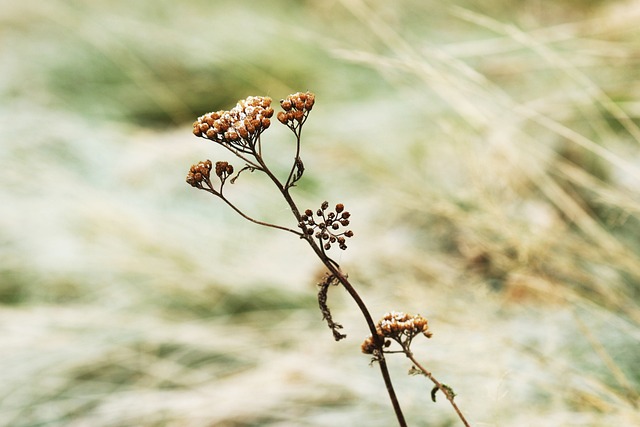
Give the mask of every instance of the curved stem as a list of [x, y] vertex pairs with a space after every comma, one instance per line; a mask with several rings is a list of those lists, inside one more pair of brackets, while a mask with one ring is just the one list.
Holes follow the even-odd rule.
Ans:
[[[260, 170], [263, 171], [265, 166], [264, 164], [259, 165], [250, 160], [245, 156], [241, 154], [239, 150], [231, 146], [225, 145], [222, 146], [231, 152], [246, 163], [248, 165], [256, 169], [256, 170]], [[243, 153], [252, 154], [252, 155], [255, 153], [251, 152], [243, 151]]]
[[314, 240], [306, 239], [321, 259], [324, 264], [344, 287], [358, 306], [363, 315], [373, 337], [376, 337], [375, 341], [379, 356], [377, 360], [384, 382], [395, 412], [398, 422], [401, 427], [406, 427], [407, 425], [393, 386], [384, 355], [384, 343], [377, 333], [375, 324], [367, 307], [361, 297], [347, 279], [333, 263], [324, 255], [320, 251]]
[[212, 189], [208, 189], [203, 187], [202, 189], [220, 198], [237, 213], [244, 218], [249, 221], [262, 226], [273, 228], [289, 232], [294, 234], [300, 237], [304, 237], [302, 233], [292, 229], [274, 224], [268, 223], [263, 221], [257, 220], [247, 215], [238, 208], [231, 202], [220, 193]]
[[424, 368], [414, 357], [412, 353], [407, 346], [403, 348], [405, 354], [412, 362], [426, 377], [430, 379], [439, 390], [444, 394], [451, 404], [458, 416], [462, 422], [466, 427], [470, 427], [470, 425], [464, 416], [455, 402], [454, 397], [450, 391], [443, 384], [433, 377], [432, 373]]
[[292, 186], [292, 181], [294, 173], [300, 159], [300, 152], [301, 132], [304, 121], [299, 124], [297, 128], [291, 129], [296, 137], [296, 152], [293, 164], [287, 179], [285, 186], [286, 189]]
[[[384, 343], [377, 333], [375, 323], [366, 305], [358, 293], [345, 276], [334, 261], [326, 255], [320, 246], [315, 242], [312, 236], [302, 235], [322, 262], [331, 273], [342, 285], [347, 291], [358, 306], [364, 317], [371, 334], [375, 339], [376, 346], [379, 354], [378, 362], [385, 385], [397, 418], [398, 422], [401, 427], [406, 427], [407, 425], [393, 386], [384, 355]], [[284, 188], [280, 191], [289, 205], [297, 221], [301, 222], [301, 216], [296, 204], [289, 193], [288, 188]]]

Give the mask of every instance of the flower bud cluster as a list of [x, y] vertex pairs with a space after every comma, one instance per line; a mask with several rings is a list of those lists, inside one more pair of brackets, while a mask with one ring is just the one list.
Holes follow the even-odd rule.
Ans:
[[218, 161], [215, 165], [215, 171], [216, 175], [220, 178], [221, 181], [226, 181], [227, 177], [234, 173], [234, 169], [232, 165], [225, 161]]
[[297, 92], [280, 101], [281, 106], [284, 111], [279, 112], [277, 116], [278, 120], [282, 123], [293, 129], [299, 124], [304, 122], [308, 114], [311, 110], [315, 102], [315, 94], [308, 92], [303, 93], [301, 92]]
[[194, 135], [215, 141], [223, 145], [230, 146], [244, 152], [253, 153], [258, 136], [270, 126], [270, 119], [275, 112], [271, 107], [271, 97], [250, 96], [243, 100], [239, 101], [235, 107], [228, 111], [222, 111], [212, 112], [199, 117], [193, 125], [193, 131]]
[[198, 188], [202, 188], [202, 181], [209, 181], [210, 176], [210, 172], [212, 168], [212, 163], [210, 160], [206, 160], [195, 165], [192, 165], [187, 175], [186, 182], [192, 186]]
[[[393, 312], [386, 313], [376, 326], [376, 330], [379, 338], [384, 340], [385, 346], [390, 345], [389, 338], [399, 343], [404, 347], [408, 347], [414, 337], [419, 334], [422, 334], [428, 338], [431, 338], [432, 334], [428, 327], [428, 323], [427, 319], [420, 315], [412, 315], [401, 312]], [[362, 352], [366, 354], [374, 354], [377, 348], [373, 336], [368, 336], [361, 346]]]
[[351, 238], [354, 234], [351, 230], [339, 231], [344, 227], [349, 225], [350, 212], [344, 210], [344, 205], [340, 203], [336, 204], [334, 211], [327, 212], [330, 203], [326, 202], [322, 203], [321, 208], [316, 211], [316, 219], [314, 219], [314, 214], [311, 209], [307, 209], [301, 217], [300, 223], [298, 224], [305, 234], [316, 237], [321, 243], [324, 249], [327, 250], [331, 248], [332, 244], [337, 243], [342, 250], [347, 249], [346, 238]]

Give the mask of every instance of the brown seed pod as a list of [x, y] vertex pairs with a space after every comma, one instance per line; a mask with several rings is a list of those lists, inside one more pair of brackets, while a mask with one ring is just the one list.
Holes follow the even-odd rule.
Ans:
[[304, 117], [304, 111], [300, 110], [293, 112], [293, 117], [296, 121], [301, 122]]
[[246, 128], [247, 127], [242, 126], [237, 129], [238, 134], [239, 134], [242, 139], [246, 139], [251, 131]]
[[307, 98], [307, 99], [305, 103], [305, 109], [308, 111], [310, 111], [313, 107], [315, 99], [315, 95], [314, 97], [312, 93], [311, 96]]
[[292, 104], [290, 100], [288, 99], [284, 99], [280, 101], [281, 107], [286, 111], [290, 111], [292, 107]]

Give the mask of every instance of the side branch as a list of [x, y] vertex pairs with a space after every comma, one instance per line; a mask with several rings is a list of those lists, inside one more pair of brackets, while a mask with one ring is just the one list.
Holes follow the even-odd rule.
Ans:
[[221, 195], [219, 197], [228, 205], [235, 211], [240, 215], [247, 220], [256, 224], [268, 227], [285, 231], [295, 234], [299, 237], [303, 236], [301, 232], [282, 226], [261, 221], [253, 218], [247, 215], [238, 208], [231, 202], [226, 198]]
[[416, 360], [411, 351], [405, 347], [404, 352], [406, 355], [421, 372], [425, 376], [432, 381], [436, 388], [444, 394], [449, 401], [455, 411], [465, 427], [470, 427], [470, 425], [466, 419], [457, 405], [454, 399], [455, 396], [451, 388], [443, 384], [433, 377], [432, 373], [425, 368]]
[[212, 188], [201, 187], [201, 189], [210, 193], [215, 196], [219, 197], [221, 199], [237, 213], [245, 219], [256, 224], [263, 226], [281, 230], [289, 232], [299, 237], [303, 237], [302, 233], [296, 230], [290, 229], [290, 228], [257, 220], [247, 215], [243, 212], [222, 194]]

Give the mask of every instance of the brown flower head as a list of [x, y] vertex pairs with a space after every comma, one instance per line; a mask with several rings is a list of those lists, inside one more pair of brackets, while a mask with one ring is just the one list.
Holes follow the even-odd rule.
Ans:
[[349, 219], [350, 213], [344, 210], [344, 205], [340, 203], [336, 205], [334, 211], [328, 211], [329, 203], [325, 201], [322, 203], [321, 208], [316, 211], [316, 219], [314, 219], [313, 211], [309, 208], [302, 214], [300, 223], [298, 224], [305, 234], [312, 235], [317, 238], [322, 247], [326, 250], [330, 249], [335, 242], [343, 250], [347, 249], [346, 238], [351, 238], [354, 234], [352, 230], [341, 231], [343, 227], [347, 227], [350, 223]]
[[[397, 342], [404, 348], [408, 348], [413, 338], [421, 333], [428, 338], [431, 338], [432, 334], [428, 327], [428, 323], [427, 319], [420, 315], [412, 315], [401, 312], [393, 312], [386, 313], [376, 326], [377, 334], [387, 346], [388, 340], [393, 340]], [[372, 335], [366, 338], [361, 347], [363, 353], [368, 354], [373, 354], [376, 349], [375, 341]]]
[[420, 315], [411, 315], [401, 312], [391, 311], [393, 312], [386, 313], [380, 321], [379, 321], [377, 326], [384, 337], [392, 338], [393, 339], [405, 337], [412, 337], [421, 333], [430, 338], [432, 334], [428, 329], [428, 320]]
[[372, 336], [368, 336], [364, 341], [361, 346], [361, 349], [362, 353], [367, 354], [374, 354], [377, 348], [376, 347], [374, 340]]
[[232, 165], [225, 161], [218, 161], [215, 165], [215, 171], [216, 175], [220, 178], [220, 180], [224, 182], [227, 178], [229, 176], [233, 173], [234, 169]]
[[193, 125], [193, 132], [196, 136], [211, 140], [242, 152], [254, 154], [256, 142], [262, 132], [270, 126], [270, 119], [275, 111], [270, 106], [272, 101], [270, 97], [250, 96], [243, 100], [239, 101], [235, 107], [228, 111], [220, 111], [208, 113], [198, 118]]
[[315, 102], [315, 94], [308, 92], [297, 92], [280, 101], [281, 106], [284, 111], [278, 113], [277, 117], [279, 121], [293, 130], [298, 126], [303, 124], [310, 111], [311, 111]]
[[206, 160], [195, 165], [192, 165], [187, 175], [186, 182], [192, 186], [198, 188], [202, 188], [202, 181], [209, 183], [210, 173], [212, 167], [212, 163], [210, 160]]

